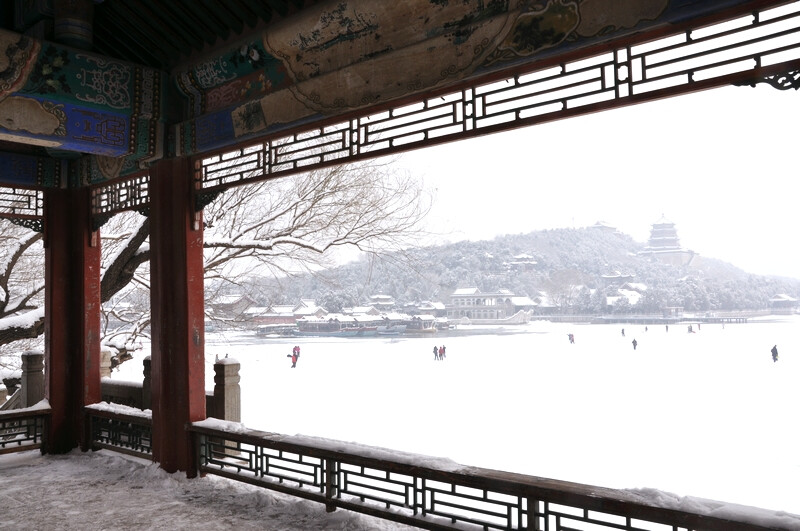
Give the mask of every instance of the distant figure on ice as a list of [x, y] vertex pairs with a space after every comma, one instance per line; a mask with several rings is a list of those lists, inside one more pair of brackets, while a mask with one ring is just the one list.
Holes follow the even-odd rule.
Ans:
[[633, 348], [635, 350], [636, 350], [638, 343], [636, 339], [634, 338], [632, 342]]
[[446, 355], [445, 354], [445, 347], [443, 344], [439, 349], [439, 359], [441, 360], [445, 359]]
[[300, 347], [296, 345], [296, 346], [293, 347], [292, 352], [291, 354], [287, 355], [287, 357], [290, 357], [292, 362], [291, 368], [295, 368], [297, 362], [300, 355]]
[[664, 326], [666, 326], [666, 332], [670, 331], [669, 330], [669, 328], [668, 324]]
[[433, 348], [434, 358], [435, 360], [439, 360], [439, 350], [438, 346], [434, 346]]
[[690, 325], [692, 324], [688, 325], [688, 333], [693, 333], [692, 325]]
[[575, 343], [574, 336], [571, 332], [570, 334], [569, 332], [568, 337], [570, 344], [574, 344]]
[[622, 328], [621, 333], [622, 336], [625, 337], [625, 332], [624, 328]]
[[771, 350], [772, 356], [774, 362], [777, 362], [778, 358], [778, 352], [777, 347], [778, 346], [774, 345]]
[[649, 331], [648, 330], [648, 328], [646, 325], [645, 327], [645, 332]]

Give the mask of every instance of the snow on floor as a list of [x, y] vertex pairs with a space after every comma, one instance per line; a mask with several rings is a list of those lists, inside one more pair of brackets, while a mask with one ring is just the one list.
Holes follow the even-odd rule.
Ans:
[[195, 531], [228, 529], [247, 530], [407, 530], [411, 527], [339, 509], [332, 513], [326, 513], [324, 505], [213, 476], [190, 480], [182, 473], [169, 474], [150, 462], [106, 451], [83, 453], [75, 449], [71, 454], [42, 456], [38, 451], [23, 452], [0, 457], [0, 529], [54, 531], [119, 529], [132, 530], [162, 530], [191, 529]]

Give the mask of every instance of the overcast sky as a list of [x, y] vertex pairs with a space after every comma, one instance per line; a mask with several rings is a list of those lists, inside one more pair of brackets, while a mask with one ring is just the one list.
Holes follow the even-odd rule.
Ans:
[[800, 259], [798, 198], [800, 194], [797, 123], [800, 112], [800, 95], [796, 90], [780, 91], [763, 84], [756, 87], [727, 87], [590, 115], [403, 154], [396, 163], [424, 179], [426, 186], [436, 194], [429, 229], [444, 234], [447, 241], [487, 239], [499, 235], [562, 227], [585, 227], [601, 220], [645, 243], [653, 223], [663, 216], [675, 223], [682, 246], [705, 256], [722, 259], [752, 273], [800, 277]]

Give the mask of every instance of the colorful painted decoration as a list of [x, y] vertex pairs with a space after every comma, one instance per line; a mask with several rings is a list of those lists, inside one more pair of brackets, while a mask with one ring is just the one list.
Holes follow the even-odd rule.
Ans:
[[108, 158], [125, 158], [121, 163], [94, 162], [84, 182], [108, 179], [138, 171], [164, 156], [192, 155], [389, 102], [420, 95], [470, 79], [669, 24], [743, 4], [745, 0], [488, 0], [406, 0], [402, 2], [375, 2], [371, 0], [339, 0], [316, 3], [254, 35], [170, 75], [170, 81], [179, 97], [169, 102], [173, 123], [165, 123], [166, 73], [0, 30], [0, 139]]
[[164, 131], [163, 125], [156, 125], [163, 118], [162, 105], [164, 75], [156, 71], [48, 43], [42, 43], [14, 33], [0, 30], [0, 139], [9, 140], [63, 150], [115, 157], [126, 156], [136, 160], [154, 160], [162, 155], [163, 138], [152, 138]]

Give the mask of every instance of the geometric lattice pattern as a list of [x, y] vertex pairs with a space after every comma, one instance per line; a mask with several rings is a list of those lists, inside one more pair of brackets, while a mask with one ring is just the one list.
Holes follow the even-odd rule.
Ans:
[[204, 159], [200, 187], [205, 190], [223, 189], [234, 185], [347, 161], [374, 157], [419, 147], [537, 123], [682, 93], [796, 69], [800, 62], [800, 2], [707, 27], [695, 29], [641, 44], [623, 47], [588, 58], [554, 65], [534, 71], [517, 73], [512, 77], [427, 98], [405, 106], [278, 138]]
[[[782, 7], [766, 10], [711, 26], [693, 29], [647, 42], [620, 47], [588, 58], [543, 66], [531, 71], [517, 71], [513, 76], [427, 97], [415, 103], [288, 135], [284, 135], [201, 159], [196, 188], [198, 209], [215, 193], [234, 186], [325, 166], [381, 156], [421, 147], [544, 122], [732, 83], [750, 84], [778, 76], [782, 79], [800, 68], [800, 1]], [[106, 217], [123, 210], [146, 210], [149, 200], [149, 179], [146, 175], [118, 181], [96, 187], [93, 196], [93, 216]]]
[[50, 408], [23, 412], [15, 411], [3, 412], [0, 416], [0, 454], [18, 451], [35, 449], [41, 447], [50, 414]]
[[206, 427], [192, 426], [198, 446], [200, 473], [214, 474], [323, 503], [330, 510], [342, 508], [427, 529], [481, 529], [488, 530], [533, 529], [547, 531], [578, 531], [711, 530], [753, 529], [742, 522], [684, 511], [676, 511], [629, 499], [620, 491], [502, 472], [472, 468], [451, 471], [431, 468], [419, 463], [396, 460], [390, 455], [380, 457], [346, 449], [337, 444], [295, 442], [281, 435], [247, 430], [234, 433]]
[[149, 205], [149, 187], [150, 179], [149, 175], [145, 174], [115, 181], [92, 188], [92, 214], [101, 217], [108, 217], [118, 212], [130, 210], [139, 211], [146, 210]]
[[16, 188], [0, 186], [0, 217], [7, 217], [16, 218], [25, 217], [29, 218], [36, 217], [41, 217], [43, 214], [43, 192], [38, 190]]
[[148, 415], [136, 416], [113, 412], [89, 406], [87, 416], [89, 420], [92, 444], [94, 449], [103, 448], [139, 456], [152, 456], [152, 420]]

